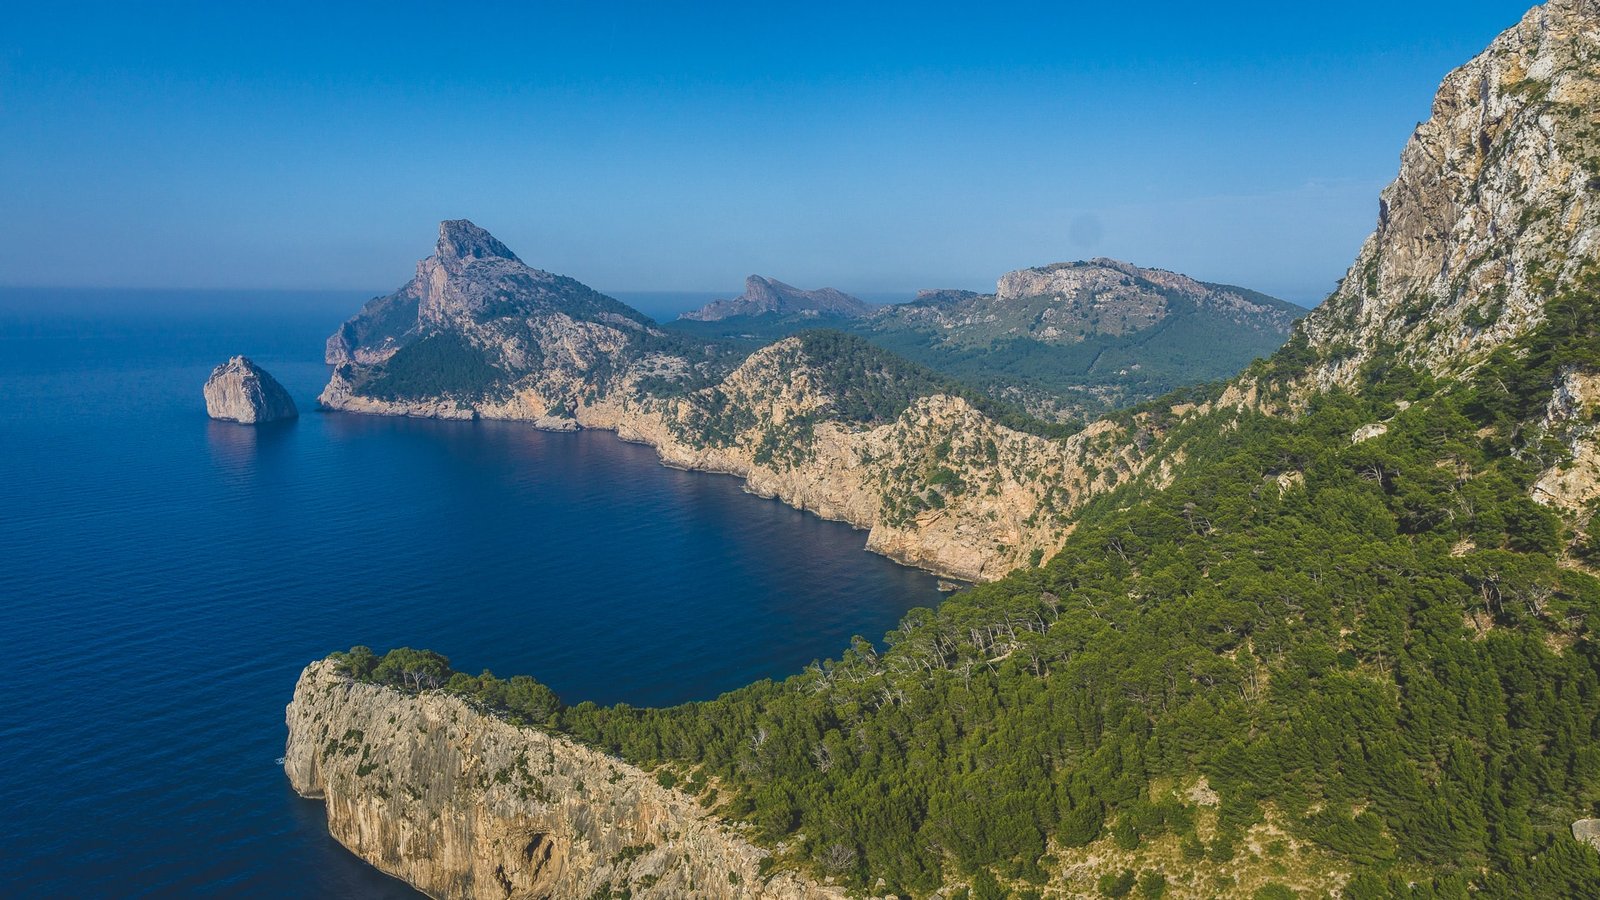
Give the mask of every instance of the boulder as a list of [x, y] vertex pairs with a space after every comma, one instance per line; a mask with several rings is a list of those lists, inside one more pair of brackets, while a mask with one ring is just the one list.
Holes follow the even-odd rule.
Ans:
[[1572, 823], [1571, 830], [1574, 838], [1600, 850], [1600, 819], [1589, 818], [1578, 820]]

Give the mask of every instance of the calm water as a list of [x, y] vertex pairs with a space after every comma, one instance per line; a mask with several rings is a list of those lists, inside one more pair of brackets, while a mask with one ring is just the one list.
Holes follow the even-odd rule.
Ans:
[[[326, 835], [321, 804], [297, 799], [276, 764], [285, 738], [282, 709], [305, 662], [352, 644], [427, 646], [448, 654], [460, 669], [536, 674], [569, 700], [662, 704], [706, 697], [840, 651], [853, 633], [878, 638], [910, 607], [937, 602], [934, 579], [863, 551], [863, 534], [742, 493], [736, 479], [662, 469], [651, 451], [602, 433], [542, 434], [514, 424], [433, 422], [314, 413], [323, 338], [360, 296], [96, 294], [0, 291], [0, 644], [10, 677], [0, 715], [0, 892], [9, 896], [185, 894], [408, 896], [410, 891], [349, 856]], [[208, 421], [198, 390], [211, 366], [239, 351], [254, 357], [288, 386], [304, 412], [295, 424], [257, 429]]]

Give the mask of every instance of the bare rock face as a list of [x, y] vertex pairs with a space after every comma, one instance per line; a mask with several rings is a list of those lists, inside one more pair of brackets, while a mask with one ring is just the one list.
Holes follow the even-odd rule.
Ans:
[[298, 412], [291, 396], [271, 375], [244, 356], [234, 356], [227, 362], [214, 368], [203, 388], [208, 415], [215, 419], [248, 424], [258, 424], [297, 417]]
[[[624, 304], [599, 294], [574, 280], [530, 267], [486, 230], [465, 219], [441, 221], [435, 253], [418, 262], [413, 280], [392, 294], [374, 299], [327, 340], [325, 358], [330, 365], [383, 363], [403, 347], [421, 337], [443, 330], [455, 331], [482, 343], [501, 342], [511, 337], [485, 324], [508, 314], [566, 313], [594, 319], [633, 333], [649, 329], [649, 320]], [[519, 334], [511, 363], [541, 352], [545, 334]]]
[[694, 321], [716, 321], [736, 316], [752, 316], [765, 314], [858, 317], [867, 315], [872, 308], [860, 299], [832, 288], [825, 287], [815, 290], [803, 290], [773, 279], [751, 274], [746, 280], [744, 294], [735, 298], [715, 301], [697, 310], [684, 313], [682, 319]]
[[1352, 384], [1360, 365], [1379, 354], [1395, 352], [1402, 360], [1443, 375], [1468, 369], [1497, 347], [1532, 330], [1544, 320], [1544, 303], [1594, 262], [1600, 251], [1600, 164], [1600, 142], [1592, 128], [1600, 98], [1600, 70], [1592, 61], [1600, 50], [1600, 4], [1593, 0], [1553, 0], [1528, 12], [1519, 24], [1499, 36], [1484, 52], [1446, 77], [1434, 100], [1431, 117], [1419, 126], [1403, 151], [1398, 178], [1381, 193], [1377, 226], [1334, 295], [1304, 321], [1306, 336], [1329, 360], [1317, 378], [1323, 386]]
[[789, 873], [763, 875], [759, 864], [769, 854], [702, 809], [692, 798], [664, 787], [642, 770], [562, 737], [512, 725], [439, 691], [413, 695], [345, 678], [325, 659], [304, 669], [286, 712], [288, 735], [284, 765], [293, 788], [303, 796], [325, 800], [330, 833], [356, 855], [434, 897], [491, 900], [617, 896], [727, 900], [833, 900], [842, 894]]

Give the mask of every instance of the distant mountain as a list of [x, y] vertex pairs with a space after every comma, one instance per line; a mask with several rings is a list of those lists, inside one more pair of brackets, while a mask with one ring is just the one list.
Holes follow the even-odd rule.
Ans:
[[[329, 364], [381, 363], [423, 338], [446, 331], [486, 337], [491, 324], [515, 317], [529, 322], [543, 314], [559, 314], [565, 318], [592, 321], [635, 333], [651, 331], [652, 322], [641, 313], [570, 278], [531, 268], [487, 231], [464, 219], [441, 222], [435, 254], [420, 261], [411, 281], [390, 295], [373, 299], [328, 339], [324, 356]], [[513, 368], [525, 361], [517, 351], [504, 360]]]
[[871, 341], [952, 376], [971, 381], [1048, 417], [1087, 416], [1146, 400], [1182, 386], [1230, 377], [1254, 359], [1281, 347], [1304, 308], [1247, 289], [1203, 282], [1183, 275], [1103, 258], [1017, 270], [1001, 277], [993, 294], [949, 290], [921, 292], [912, 302], [885, 307], [856, 328]]
[[783, 316], [852, 318], [868, 315], [872, 310], [871, 306], [858, 298], [828, 287], [808, 291], [793, 287], [782, 282], [752, 274], [746, 280], [744, 293], [735, 298], [715, 301], [697, 310], [684, 313], [680, 318], [690, 321], [712, 322], [737, 317], [772, 315]]
[[1001, 277], [993, 295], [961, 291], [923, 291], [914, 301], [884, 308], [872, 323], [877, 330], [922, 330], [948, 346], [980, 346], [1018, 338], [1059, 345], [1079, 344], [1100, 337], [1124, 337], [1160, 326], [1173, 317], [1196, 313], [1238, 326], [1242, 331], [1270, 334], [1281, 340], [1304, 309], [1253, 291], [1207, 283], [1160, 269], [1146, 269], [1112, 259], [1100, 258], [1083, 262], [1061, 263], [1013, 271]]
[[1226, 378], [1282, 345], [1304, 308], [1247, 289], [1198, 281], [1187, 276], [1104, 258], [1017, 270], [1001, 277], [993, 294], [956, 290], [924, 290], [909, 302], [871, 309], [864, 315], [823, 311], [815, 305], [797, 314], [796, 305], [746, 304], [738, 307], [716, 304], [664, 326], [682, 334], [726, 340], [752, 348], [818, 326], [842, 329], [1052, 421], [1082, 419], [1146, 400], [1183, 386]]

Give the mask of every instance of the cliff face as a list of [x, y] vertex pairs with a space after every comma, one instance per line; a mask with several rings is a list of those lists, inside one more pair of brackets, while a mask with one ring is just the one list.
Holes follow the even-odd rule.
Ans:
[[214, 369], [202, 388], [208, 414], [211, 418], [245, 424], [258, 424], [297, 417], [298, 412], [291, 396], [271, 375], [244, 356], [236, 356]]
[[792, 337], [757, 351], [717, 384], [679, 397], [655, 398], [636, 389], [640, 374], [629, 374], [609, 393], [585, 393], [582, 376], [540, 377], [497, 399], [461, 403], [447, 398], [391, 401], [360, 395], [337, 373], [321, 398], [325, 406], [359, 412], [450, 418], [518, 419], [546, 429], [598, 428], [655, 448], [666, 466], [742, 476], [749, 491], [869, 531], [867, 548], [907, 564], [967, 580], [990, 580], [1054, 554], [1068, 535], [1072, 511], [1141, 470], [1146, 457], [1116, 426], [1101, 422], [1061, 442], [1001, 427], [959, 396], [935, 395], [917, 398], [889, 422], [869, 426], [839, 419], [827, 374]]
[[414, 695], [347, 679], [326, 659], [304, 669], [287, 710], [286, 772], [297, 793], [325, 801], [330, 832], [357, 856], [435, 897], [487, 900], [518, 898], [586, 898], [630, 891], [633, 898], [772, 898], [822, 900], [843, 895], [786, 873], [765, 879], [757, 867], [767, 853], [709, 815], [691, 799], [659, 785], [649, 774], [568, 740], [513, 725], [477, 711], [462, 700], [436, 692]]
[[786, 339], [755, 353], [716, 387], [662, 404], [604, 403], [578, 408], [583, 426], [615, 429], [623, 438], [653, 445], [668, 465], [744, 476], [751, 492], [869, 530], [867, 547], [905, 563], [971, 580], [990, 580], [1055, 553], [1067, 536], [1071, 511], [1141, 469], [1143, 457], [1134, 447], [1114, 437], [1121, 430], [1104, 422], [1060, 442], [999, 426], [959, 396], [937, 395], [918, 398], [890, 421], [870, 427], [833, 418], [828, 374], [807, 359], [797, 339]]
[[1381, 193], [1378, 223], [1337, 292], [1304, 322], [1311, 344], [1331, 358], [1317, 375], [1320, 385], [1350, 384], [1362, 363], [1384, 352], [1442, 375], [1470, 368], [1495, 348], [1532, 330], [1543, 321], [1545, 300], [1593, 263], [1600, 248], [1600, 205], [1593, 200], [1600, 185], [1600, 136], [1594, 126], [1600, 105], [1600, 72], [1591, 61], [1600, 49], [1600, 5], [1594, 0], [1553, 0], [1528, 12], [1518, 25], [1499, 36], [1483, 53], [1445, 78], [1434, 100], [1431, 117], [1417, 128], [1403, 151], [1399, 177]]

